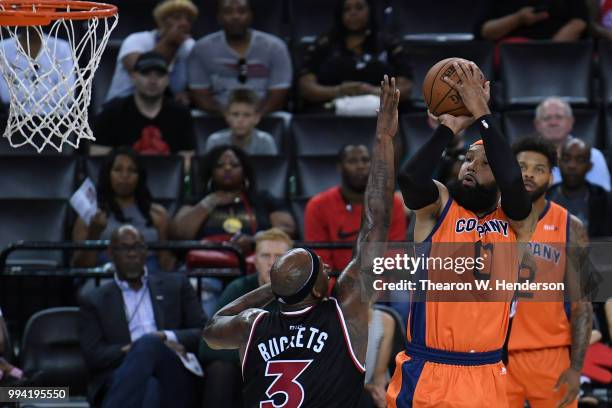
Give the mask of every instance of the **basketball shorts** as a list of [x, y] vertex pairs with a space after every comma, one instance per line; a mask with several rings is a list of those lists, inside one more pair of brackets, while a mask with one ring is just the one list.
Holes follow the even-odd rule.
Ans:
[[[567, 390], [564, 385], [556, 392], [554, 387], [560, 375], [570, 366], [569, 353], [569, 347], [556, 347], [536, 350], [513, 351], [509, 352], [508, 373], [508, 402], [509, 408], [523, 408], [527, 399], [532, 408], [555, 408]], [[577, 399], [568, 406], [574, 408], [578, 407]]]
[[405, 352], [400, 352], [396, 357], [396, 368], [387, 392], [387, 403], [389, 408], [492, 408], [507, 408], [506, 389], [506, 369], [501, 361], [502, 350], [479, 353], [453, 352], [429, 348], [411, 343]]

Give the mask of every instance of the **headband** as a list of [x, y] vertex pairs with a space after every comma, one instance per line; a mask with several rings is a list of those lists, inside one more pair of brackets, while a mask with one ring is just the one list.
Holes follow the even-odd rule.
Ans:
[[311, 265], [312, 265], [309, 278], [307, 280], [304, 284], [295, 294], [291, 295], [282, 296], [275, 293], [274, 294], [277, 300], [281, 303], [287, 305], [293, 305], [298, 303], [304, 299], [310, 293], [313, 288], [318, 276], [320, 269], [320, 264], [318, 256], [311, 250], [307, 248], [303, 248], [308, 252], [310, 256], [312, 261]]

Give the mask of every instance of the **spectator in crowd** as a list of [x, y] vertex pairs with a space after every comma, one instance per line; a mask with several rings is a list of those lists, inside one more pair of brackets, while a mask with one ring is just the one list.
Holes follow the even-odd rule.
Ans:
[[[62, 98], [68, 101], [75, 101], [72, 93], [76, 79], [75, 72], [75, 62], [72, 57], [72, 49], [68, 42], [60, 38], [40, 33], [32, 28], [22, 27], [16, 39], [9, 37], [0, 42], [7, 63], [10, 68], [4, 68], [14, 73], [13, 90], [20, 105], [18, 112], [31, 113], [41, 115], [49, 113], [54, 110]], [[10, 98], [9, 87], [3, 74], [0, 78], [0, 99], [3, 104], [8, 106], [11, 102]], [[67, 107], [71, 103], [63, 102], [62, 106]], [[66, 95], [61, 92], [71, 93]]]
[[[561, 98], [555, 97], [551, 97], [546, 99], [536, 107], [534, 125], [537, 132], [545, 139], [554, 143], [557, 147], [558, 156], [560, 156], [562, 147], [567, 140], [573, 137], [572, 133], [574, 122], [573, 112], [569, 104]], [[595, 148], [591, 147], [590, 158], [592, 165], [585, 178], [591, 183], [602, 187], [607, 191], [611, 191], [610, 173], [604, 156], [601, 151]], [[561, 175], [558, 167], [553, 168], [554, 183], [561, 182]]]
[[1, 308], [0, 310], [0, 384], [6, 385], [7, 384], [23, 378], [23, 372], [18, 368], [14, 366], [4, 359], [3, 356], [7, 350], [4, 350], [7, 346], [5, 338], [5, 331], [6, 325], [3, 316]]
[[412, 85], [412, 68], [399, 40], [385, 36], [380, 32], [376, 21], [375, 2], [371, 0], [337, 0], [334, 16], [334, 25], [328, 34], [321, 36], [308, 49], [304, 57], [299, 73], [299, 89], [301, 97], [306, 103], [306, 109], [320, 110], [326, 102], [330, 102], [339, 97], [371, 94], [380, 95], [380, 79], [386, 74], [396, 77], [402, 100], [409, 98]]
[[209, 136], [206, 142], [206, 152], [219, 145], [233, 145], [239, 147], [250, 155], [274, 155], [278, 153], [277, 147], [273, 137], [266, 132], [256, 129], [261, 117], [257, 111], [258, 105], [257, 95], [254, 91], [247, 89], [236, 89], [230, 95], [224, 116], [229, 128], [215, 132]]
[[187, 90], [187, 60], [194, 43], [191, 33], [192, 25], [198, 14], [198, 8], [189, 0], [165, 0], [154, 7], [153, 14], [157, 28], [150, 31], [137, 32], [130, 35], [122, 42], [118, 55], [114, 74], [106, 97], [106, 101], [130, 95], [134, 89], [134, 85], [130, 79], [130, 75], [140, 54], [150, 51], [154, 51], [162, 55], [169, 67], [169, 87], [176, 100], [187, 106], [189, 102]]
[[389, 364], [391, 360], [393, 341], [395, 330], [395, 323], [390, 313], [382, 309], [369, 307], [368, 345], [366, 355], [366, 369], [365, 388], [369, 393], [373, 401], [376, 408], [386, 408], [386, 391], [390, 379], [389, 368]]
[[155, 52], [146, 52], [139, 55], [130, 75], [134, 85], [134, 95], [115, 98], [105, 105], [103, 111], [95, 118], [94, 129], [97, 144], [91, 145], [91, 155], [107, 154], [113, 147], [130, 146], [140, 154], [160, 154], [179, 153], [183, 155], [187, 164], [193, 154], [194, 144], [194, 135], [192, 118], [188, 108], [177, 103], [164, 94], [169, 82], [168, 66], [162, 55]]
[[110, 252], [116, 271], [114, 280], [87, 292], [80, 300], [79, 336], [82, 350], [91, 378], [87, 397], [92, 405], [106, 407], [192, 407], [196, 401], [197, 389], [197, 377], [185, 367], [178, 355], [184, 358], [194, 357], [187, 354], [196, 352], [205, 321], [195, 293], [187, 278], [181, 274], [149, 274], [145, 265], [147, 250], [143, 235], [133, 225], [124, 225], [113, 231]]
[[612, 236], [612, 198], [609, 192], [605, 191], [602, 187], [589, 182], [586, 176], [592, 167], [591, 155], [592, 150], [586, 142], [576, 138], [569, 138], [562, 146], [559, 163], [562, 182], [552, 185], [548, 193], [548, 198], [568, 209], [568, 211], [580, 219], [587, 230], [590, 237]]
[[483, 8], [482, 16], [477, 24], [476, 37], [490, 41], [529, 40], [577, 41], [586, 33], [588, 17], [588, 11], [584, 0], [551, 1], [547, 0], [496, 0], [485, 2], [487, 6]]
[[210, 113], [221, 113], [228, 102], [230, 93], [237, 88], [249, 88], [256, 92], [260, 101], [258, 112], [262, 115], [283, 109], [292, 81], [292, 66], [287, 46], [280, 38], [251, 28], [252, 16], [249, 0], [218, 0], [218, 20], [223, 30], [208, 35], [197, 41], [190, 56], [189, 65], [189, 85], [193, 102], [197, 108]]
[[590, 12], [590, 31], [593, 37], [600, 38], [610, 41], [612, 41], [612, 0], [587, 0], [587, 4]]
[[[304, 223], [306, 241], [345, 242], [354, 242], [359, 231], [365, 190], [370, 169], [370, 150], [364, 145], [346, 145], [340, 151], [338, 157], [338, 169], [341, 174], [341, 185], [333, 187], [312, 197], [306, 205]], [[389, 233], [389, 241], [404, 241], [406, 237], [406, 219], [403, 202], [399, 195], [395, 195]], [[351, 258], [351, 249], [333, 250], [326, 250], [320, 249], [315, 252], [335, 271], [342, 271]]]
[[273, 198], [269, 193], [257, 190], [255, 172], [253, 167], [244, 151], [234, 146], [225, 145], [214, 148], [207, 155], [201, 181], [205, 195], [194, 205], [183, 206], [178, 212], [172, 223], [172, 236], [177, 239], [193, 239], [230, 240], [236, 244], [246, 253], [252, 252], [255, 232], [273, 227], [279, 227], [291, 236], [295, 233], [295, 223], [283, 202]]
[[[112, 232], [121, 225], [130, 222], [143, 236], [146, 241], [163, 241], [167, 239], [168, 233], [169, 217], [165, 208], [161, 205], [153, 202], [150, 191], [147, 185], [147, 176], [144, 168], [139, 165], [138, 158], [130, 148], [119, 148], [107, 157], [100, 169], [97, 185], [97, 200], [98, 210], [88, 225], [79, 217], [75, 222], [72, 233], [72, 237], [74, 241], [89, 240], [110, 239]], [[74, 255], [72, 264], [76, 267], [92, 267], [108, 261], [108, 256], [100, 251], [77, 250]], [[161, 269], [168, 271], [174, 269], [174, 257], [169, 251], [158, 251], [156, 256], [153, 252], [146, 257], [147, 266], [152, 274]]]
[[[204, 362], [207, 375], [205, 380], [204, 399], [204, 407], [242, 407], [241, 392], [241, 371], [238, 350], [213, 350], [205, 342], [201, 340], [199, 358]], [[257, 273], [248, 275], [237, 279], [230, 283], [220, 296], [217, 306], [217, 310], [245, 294], [265, 284], [270, 282], [270, 270], [275, 261], [293, 246], [291, 238], [284, 232], [276, 227], [267, 230], [258, 232], [255, 236], [255, 266]], [[273, 301], [265, 309], [269, 311], [278, 309], [277, 301]]]

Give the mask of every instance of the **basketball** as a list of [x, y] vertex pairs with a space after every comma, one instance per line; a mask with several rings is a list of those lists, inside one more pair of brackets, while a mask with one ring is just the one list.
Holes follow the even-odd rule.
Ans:
[[[456, 116], [464, 115], [469, 116], [471, 115], [464, 105], [459, 94], [441, 79], [446, 76], [458, 82], [459, 78], [452, 63], [461, 61], [468, 62], [467, 60], [460, 58], [449, 58], [440, 61], [430, 68], [425, 77], [423, 84], [423, 94], [425, 102], [429, 110], [433, 115], [438, 116], [444, 114], [450, 114]], [[479, 68], [483, 84], [486, 80]]]

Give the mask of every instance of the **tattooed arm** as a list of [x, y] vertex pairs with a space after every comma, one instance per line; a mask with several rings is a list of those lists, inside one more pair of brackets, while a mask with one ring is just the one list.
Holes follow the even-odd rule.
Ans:
[[374, 258], [383, 256], [385, 251], [383, 243], [386, 241], [391, 217], [395, 179], [393, 139], [398, 130], [398, 105], [400, 96], [395, 79], [386, 77], [381, 84], [380, 105], [370, 171], [365, 192], [360, 231], [353, 252], [353, 258], [340, 276], [337, 285], [337, 297], [346, 319], [354, 349], [362, 362], [365, 358], [367, 343], [368, 311], [374, 294], [372, 270]]
[[556, 385], [557, 390], [563, 384], [567, 385], [566, 393], [559, 402], [558, 407], [564, 407], [570, 404], [578, 395], [580, 384], [580, 377], [585, 355], [589, 342], [592, 329], [592, 306], [589, 301], [583, 300], [581, 285], [581, 269], [586, 263], [586, 247], [588, 243], [588, 238], [585, 228], [577, 217], [571, 215], [570, 222], [570, 245], [568, 249], [568, 264], [566, 273], [571, 305], [571, 341], [570, 367], [561, 374]]

